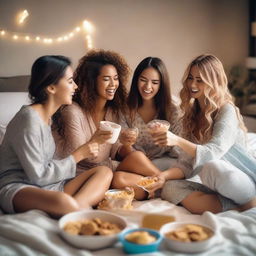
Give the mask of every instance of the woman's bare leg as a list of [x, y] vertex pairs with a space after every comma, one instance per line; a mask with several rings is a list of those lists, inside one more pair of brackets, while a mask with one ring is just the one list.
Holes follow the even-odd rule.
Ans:
[[133, 188], [135, 192], [135, 199], [139, 200], [143, 200], [147, 199], [148, 195], [149, 194], [142, 189], [137, 186], [136, 185], [136, 184], [143, 176], [133, 173], [118, 171], [117, 170], [114, 174], [114, 175], [111, 186], [112, 188], [121, 189], [127, 187], [133, 187]]
[[152, 176], [156, 175], [160, 173], [160, 171], [152, 162], [152, 161], [147, 158], [143, 152], [139, 151], [135, 151], [126, 156], [118, 166], [117, 169], [117, 171], [125, 171], [137, 174], [144, 176]]
[[66, 184], [64, 188], [64, 192], [74, 197], [74, 198], [78, 203], [81, 208], [86, 208], [89, 206], [94, 206], [98, 204], [104, 197], [105, 192], [109, 189], [112, 180], [113, 174], [112, 170], [107, 167], [103, 166], [99, 166], [85, 171], [73, 179]]
[[42, 210], [55, 217], [57, 216], [59, 217], [65, 214], [70, 212], [79, 210], [80, 208], [76, 200], [69, 195], [65, 193], [58, 191], [54, 191], [44, 190], [39, 188], [33, 187], [28, 187], [20, 190], [14, 197], [13, 202], [14, 208], [16, 212], [23, 212], [34, 209]]
[[220, 201], [217, 195], [213, 194], [207, 194], [199, 191], [195, 191], [190, 194], [184, 199], [182, 200], [181, 205], [184, 207], [189, 211], [194, 214], [201, 214], [205, 212], [205, 211], [209, 211], [215, 213], [223, 212], [222, 211], [222, 206]]

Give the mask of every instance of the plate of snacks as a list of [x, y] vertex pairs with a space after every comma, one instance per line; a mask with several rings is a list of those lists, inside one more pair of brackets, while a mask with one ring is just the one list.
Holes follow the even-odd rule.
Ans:
[[163, 235], [166, 246], [172, 251], [182, 252], [189, 253], [195, 253], [205, 251], [218, 241], [216, 233], [213, 228], [205, 224], [198, 222], [195, 223], [190, 221], [191, 222], [178, 222], [168, 223], [162, 226], [159, 232]]
[[158, 178], [156, 177], [144, 177], [142, 178], [138, 181], [136, 185], [141, 188], [148, 192], [148, 189], [147, 188], [152, 185], [156, 182], [157, 182]]
[[97, 210], [84, 210], [70, 213], [63, 216], [59, 221], [59, 228], [61, 236], [68, 242], [72, 245], [76, 247], [85, 249], [94, 250], [103, 248], [111, 246], [118, 241], [118, 237], [121, 232], [127, 227], [126, 221], [121, 217], [115, 214], [109, 212]]
[[160, 244], [161, 244], [162, 238], [162, 237], [158, 231], [146, 228], [133, 228], [135, 229], [130, 229], [123, 232], [121, 234], [119, 239], [122, 243], [124, 252], [130, 254], [145, 253], [149, 253], [157, 251]]

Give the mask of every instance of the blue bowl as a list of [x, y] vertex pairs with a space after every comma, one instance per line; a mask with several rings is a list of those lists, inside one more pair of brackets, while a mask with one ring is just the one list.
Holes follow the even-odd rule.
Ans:
[[[152, 229], [144, 228], [134, 228], [136, 229], [131, 229], [123, 231], [119, 236], [119, 239], [123, 246], [123, 249], [125, 253], [130, 254], [136, 254], [149, 252], [153, 252], [157, 251], [160, 244], [163, 238], [161, 234], [157, 231]], [[156, 236], [156, 241], [148, 244], [138, 244], [130, 242], [124, 238], [130, 233], [136, 232], [138, 231], [145, 231], [154, 236], [155, 238]]]

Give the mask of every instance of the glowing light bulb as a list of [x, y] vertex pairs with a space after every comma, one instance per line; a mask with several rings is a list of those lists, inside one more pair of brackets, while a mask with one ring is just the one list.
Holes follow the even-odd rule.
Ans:
[[88, 33], [92, 33], [93, 31], [93, 27], [91, 23], [89, 21], [85, 20], [84, 22], [83, 20], [83, 24], [84, 30]]
[[23, 11], [19, 13], [18, 18], [18, 22], [19, 24], [23, 24], [25, 20], [26, 20], [29, 15], [28, 11], [27, 10], [23, 10]]
[[7, 33], [3, 30], [1, 32], [2, 37], [3, 36]]
[[29, 36], [25, 36], [25, 40], [29, 41], [30, 39], [30, 37]]
[[15, 34], [13, 37], [14, 40], [17, 40], [18, 38], [17, 34], [16, 36]]
[[78, 32], [82, 29], [79, 27], [77, 27], [75, 28], [76, 32]]

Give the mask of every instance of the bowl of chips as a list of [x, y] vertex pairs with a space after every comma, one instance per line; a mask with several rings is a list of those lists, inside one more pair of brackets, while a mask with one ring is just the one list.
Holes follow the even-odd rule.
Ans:
[[135, 229], [130, 229], [125, 231], [121, 233], [120, 238], [119, 238], [123, 246], [123, 248], [124, 252], [129, 254], [146, 253], [151, 253], [157, 251], [160, 244], [161, 244], [162, 238], [162, 237], [158, 231], [152, 229], [144, 228], [133, 228]]
[[188, 253], [196, 253], [201, 252], [206, 250], [212, 246], [218, 241], [216, 233], [213, 228], [207, 225], [200, 222], [192, 222], [187, 221], [185, 222], [176, 222], [168, 223], [162, 226], [160, 232], [164, 238], [164, 242], [168, 249], [179, 252]]
[[61, 236], [69, 243], [74, 246], [79, 248], [93, 250], [105, 248], [111, 246], [118, 241], [118, 237], [123, 230], [127, 227], [126, 221], [121, 217], [115, 214], [109, 212], [98, 210], [84, 210], [70, 213], [63, 216], [59, 221], [59, 228]]

